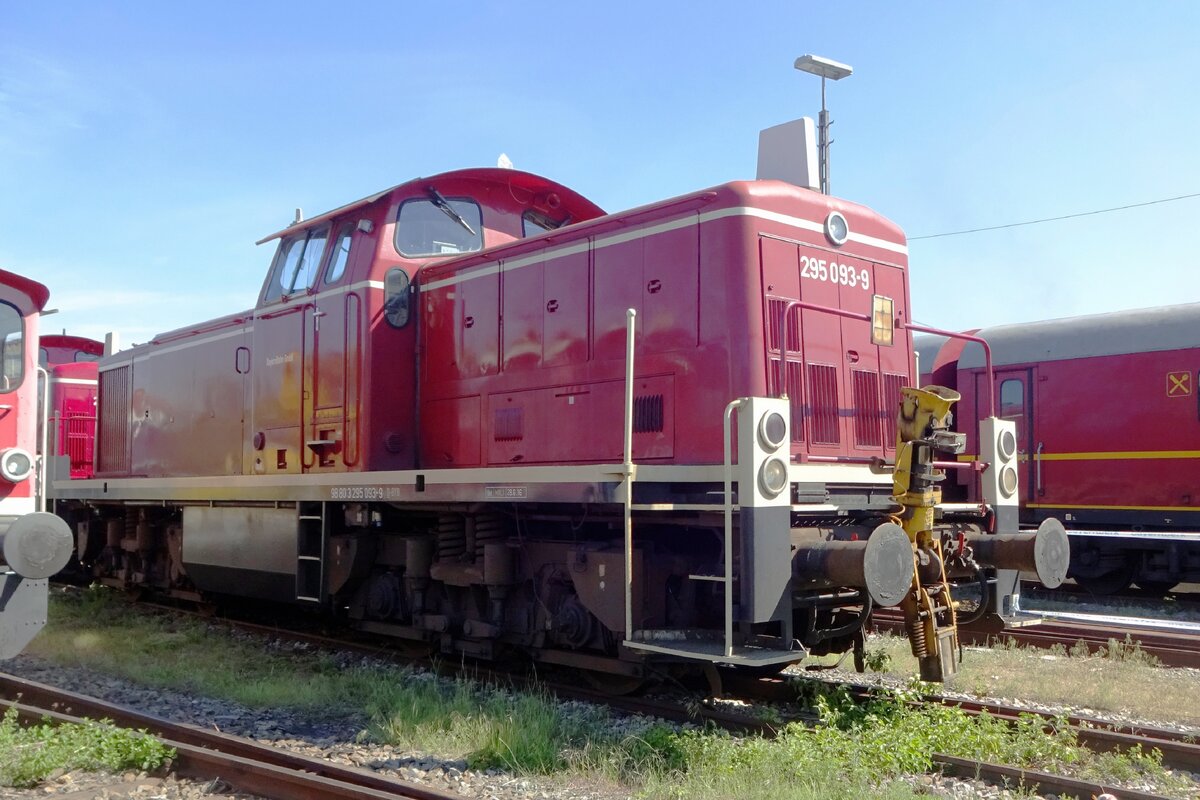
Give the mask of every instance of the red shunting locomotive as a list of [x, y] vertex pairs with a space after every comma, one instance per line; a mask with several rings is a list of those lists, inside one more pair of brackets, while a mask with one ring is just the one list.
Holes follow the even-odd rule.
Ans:
[[[735, 182], [609, 216], [566, 186], [515, 170], [467, 169], [408, 182], [279, 231], [277, 249], [254, 309], [166, 333], [101, 361], [94, 478], [71, 480], [66, 458], [55, 459], [55, 508], [75, 529], [79, 561], [100, 581], [184, 596], [239, 596], [327, 609], [359, 627], [446, 652], [489, 658], [516, 649], [536, 659], [638, 681], [652, 662], [782, 666], [812, 654], [861, 649], [863, 622], [874, 604], [896, 605], [958, 575], [1032, 558], [1033, 536], [988, 564], [975, 559], [962, 530], [987, 534], [983, 521], [911, 533], [891, 520], [903, 512], [889, 467], [902, 449], [915, 496], [933, 497], [932, 420], [898, 441], [894, 413], [914, 379], [904, 235], [894, 224], [863, 207], [778, 181]], [[954, 607], [932, 608], [916, 626], [914, 649], [934, 679], [954, 669], [944, 629], [953, 631]]]

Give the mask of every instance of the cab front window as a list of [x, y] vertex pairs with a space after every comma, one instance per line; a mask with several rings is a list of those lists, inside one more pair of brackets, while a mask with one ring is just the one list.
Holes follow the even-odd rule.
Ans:
[[21, 315], [16, 308], [6, 303], [0, 302], [0, 394], [14, 391], [23, 381], [25, 364], [24, 351], [24, 327]]

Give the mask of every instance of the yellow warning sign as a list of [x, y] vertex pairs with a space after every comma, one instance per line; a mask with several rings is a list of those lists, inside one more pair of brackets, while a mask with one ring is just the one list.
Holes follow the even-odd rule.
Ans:
[[1167, 380], [1166, 393], [1168, 397], [1192, 396], [1192, 388], [1191, 375], [1190, 371], [1184, 371], [1182, 372], [1171, 372], [1167, 373]]

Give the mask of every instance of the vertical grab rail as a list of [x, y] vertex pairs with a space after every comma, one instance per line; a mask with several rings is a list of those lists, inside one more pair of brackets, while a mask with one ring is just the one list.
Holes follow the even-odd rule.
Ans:
[[623, 450], [624, 520], [625, 593], [625, 603], [626, 639], [633, 639], [632, 583], [633, 575], [632, 508], [632, 486], [634, 475], [632, 452], [634, 361], [636, 310], [631, 308], [627, 312], [626, 366], [624, 408], [624, 446]]
[[733, 411], [745, 404], [746, 400], [742, 398], [731, 401], [726, 407], [723, 417], [724, 477], [724, 519], [725, 523], [724, 544], [725, 576], [725, 657], [733, 656], [733, 599], [732, 592], [733, 586], [732, 563], [733, 559], [732, 454], [732, 443], [731, 420]]
[[46, 511], [47, 495], [47, 471], [49, 420], [49, 407], [51, 402], [50, 379], [48, 371], [39, 365], [36, 369], [37, 378], [43, 381], [44, 390], [42, 394], [41, 406], [38, 410], [41, 420], [40, 454], [37, 459], [36, 482], [35, 490], [37, 511]]

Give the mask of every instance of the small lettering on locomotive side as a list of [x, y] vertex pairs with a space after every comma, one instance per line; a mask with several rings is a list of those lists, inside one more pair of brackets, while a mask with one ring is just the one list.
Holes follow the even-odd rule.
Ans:
[[383, 487], [377, 486], [352, 486], [350, 487], [330, 487], [330, 499], [336, 501], [360, 501], [385, 500], [385, 491]]
[[488, 499], [526, 499], [528, 496], [528, 490], [526, 486], [489, 486], [485, 488], [485, 497]]

